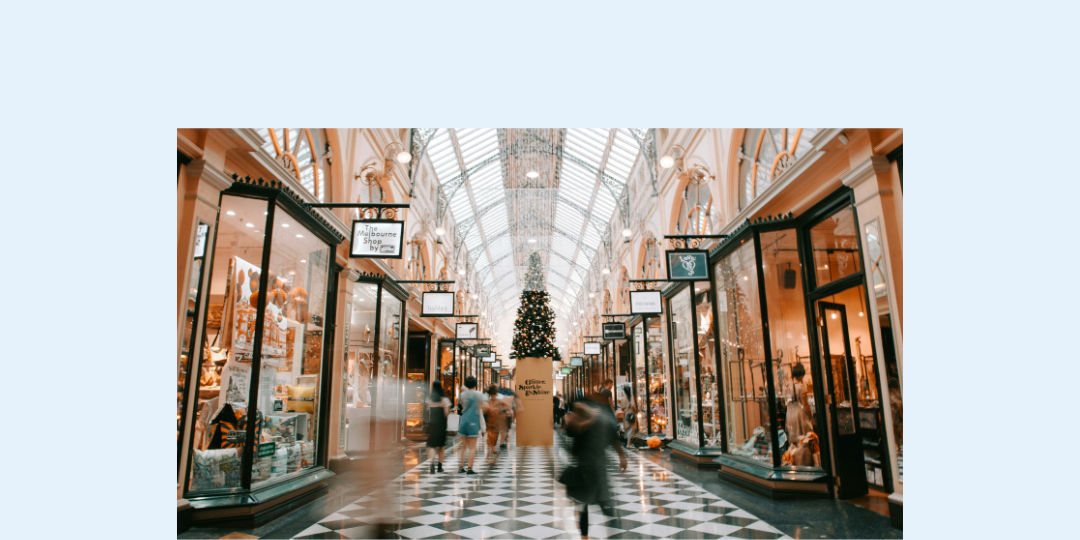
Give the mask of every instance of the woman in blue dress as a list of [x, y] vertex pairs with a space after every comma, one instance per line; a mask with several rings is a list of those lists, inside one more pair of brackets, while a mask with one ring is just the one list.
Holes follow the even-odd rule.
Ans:
[[458, 434], [463, 437], [463, 451], [458, 473], [463, 473], [467, 475], [476, 475], [473, 466], [476, 453], [476, 447], [480, 431], [480, 413], [484, 395], [475, 390], [477, 385], [477, 379], [470, 375], [465, 381], [466, 391], [461, 394], [460, 403], [462, 410], [459, 426]]

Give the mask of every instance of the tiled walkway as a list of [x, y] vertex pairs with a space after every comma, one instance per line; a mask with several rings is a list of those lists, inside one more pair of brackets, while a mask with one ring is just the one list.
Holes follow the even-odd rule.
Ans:
[[[504, 449], [498, 467], [483, 465], [483, 452], [477, 457], [477, 476], [456, 474], [457, 457], [447, 456], [445, 473], [429, 474], [427, 462], [415, 466], [390, 484], [353, 502], [304, 529], [295, 538], [373, 538], [372, 523], [391, 521], [398, 538], [420, 539], [455, 538], [484, 539], [512, 539], [579, 538], [576, 510], [556, 478], [569, 459], [556, 438], [556, 448], [525, 447]], [[684, 538], [703, 539], [726, 538], [789, 538], [768, 523], [631, 451], [627, 453], [629, 468], [624, 474], [611, 470], [611, 485], [616, 505], [613, 518], [600, 513], [597, 506], [590, 507], [590, 538]], [[617, 457], [611, 452], [612, 464], [617, 464]]]

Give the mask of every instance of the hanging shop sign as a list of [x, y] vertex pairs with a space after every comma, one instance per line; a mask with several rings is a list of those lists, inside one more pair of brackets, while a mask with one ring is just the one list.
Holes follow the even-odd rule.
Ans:
[[501, 368], [501, 362], [497, 361], [496, 361], [490, 366], [491, 369], [495, 369], [497, 370]]
[[[486, 364], [491, 364], [495, 363], [495, 356], [494, 354], [490, 354], [487, 356], [480, 356], [481, 361]], [[490, 368], [493, 366], [487, 366]]]
[[638, 314], [653, 315], [662, 313], [662, 300], [660, 291], [630, 291], [631, 309], [631, 314]]
[[475, 339], [478, 335], [478, 323], [456, 323], [455, 330], [455, 337], [458, 339]]
[[455, 293], [451, 292], [423, 292], [422, 299], [422, 317], [433, 317], [450, 316], [454, 315], [455, 307]]
[[603, 335], [605, 340], [613, 340], [626, 339], [626, 332], [625, 323], [617, 322], [613, 323], [603, 323]]
[[382, 258], [401, 259], [404, 234], [404, 221], [388, 220], [354, 220], [350, 248], [350, 258]]
[[668, 280], [673, 281], [709, 281], [708, 252], [703, 250], [679, 249], [666, 251]]
[[561, 373], [565, 375], [565, 374], [569, 374], [572, 372], [573, 368], [569, 367], [564, 367], [562, 368], [561, 369]]
[[488, 362], [487, 358], [490, 356], [492, 362], [494, 359], [494, 355], [491, 354], [490, 348], [490, 344], [476, 344], [474, 347], [474, 356], [485, 359], [483, 360]]
[[584, 355], [601, 355], [601, 344], [598, 342], [584, 342]]
[[205, 254], [209, 225], [204, 224], [200, 224], [197, 229], [197, 231], [194, 249], [194, 258], [197, 259], [203, 258]]
[[583, 358], [581, 357], [571, 357], [570, 362], [570, 366], [582, 366], [583, 364]]

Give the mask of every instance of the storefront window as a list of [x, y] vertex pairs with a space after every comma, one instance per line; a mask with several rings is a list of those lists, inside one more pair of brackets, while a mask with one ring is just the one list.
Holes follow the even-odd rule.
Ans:
[[267, 204], [265, 200], [223, 195], [209, 293], [209, 307], [205, 329], [206, 350], [201, 362], [193, 435], [189, 489], [193, 491], [241, 487], [241, 462], [243, 445], [238, 432], [245, 428], [256, 308], [249, 301], [259, 289], [259, 265], [262, 259]]
[[810, 233], [817, 288], [862, 270], [858, 247], [857, 231], [854, 215], [850, 206], [839, 211], [812, 228]]
[[808, 466], [821, 466], [819, 438], [820, 432], [816, 422], [816, 404], [814, 400], [814, 380], [812, 374], [806, 330], [805, 298], [795, 229], [760, 233], [766, 303], [769, 320], [769, 334], [773, 360], [779, 448], [782, 455], [781, 465]]
[[646, 425], [648, 415], [647, 396], [647, 382], [645, 358], [646, 358], [643, 324], [639, 323], [633, 327], [632, 331], [634, 347], [633, 350], [634, 355], [635, 390], [636, 408], [638, 412], [637, 425], [639, 428]]
[[694, 313], [691, 302], [691, 285], [678, 293], [669, 302], [669, 310], [671, 349], [674, 367], [674, 420], [676, 424], [676, 433], [675, 438], [695, 447], [699, 446], [697, 407], [697, 376], [695, 367], [693, 321]]
[[[370, 283], [355, 283], [352, 288], [352, 319], [349, 325], [349, 357], [346, 406], [368, 409], [372, 406], [373, 393], [372, 376], [375, 363], [375, 316], [376, 300], [379, 289], [378, 285]], [[355, 415], [350, 415], [349, 430], [364, 430], [370, 428], [370, 417], [366, 412], [362, 422], [353, 422], [352, 418], [361, 419]]]
[[772, 464], [773, 460], [768, 408], [768, 395], [765, 366], [765, 354], [762, 336], [760, 305], [753, 239], [749, 239], [717, 264], [715, 272], [719, 318], [718, 322], [721, 356], [721, 369], [723, 374], [728, 443], [728, 451], [732, 454]]
[[257, 407], [266, 419], [252, 474], [253, 487], [315, 464], [317, 425], [321, 403], [319, 393], [323, 362], [324, 323], [330, 250], [328, 245], [303, 228], [294, 218], [279, 207], [274, 213], [274, 230], [270, 260], [266, 317], [263, 333]]
[[438, 364], [439, 374], [438, 378], [441, 382], [444, 394], [454, 401], [454, 390], [456, 386], [455, 380], [454, 353], [454, 341], [439, 341], [439, 356]]
[[402, 323], [401, 318], [402, 302], [388, 291], [383, 289], [380, 310], [380, 336], [377, 355], [379, 365], [377, 373], [378, 395], [378, 413], [380, 421], [380, 443], [398, 442], [402, 436], [400, 415], [403, 409], [402, 398], [403, 385], [401, 379], [402, 361], [401, 357]]
[[[183, 426], [182, 419], [184, 414], [185, 398], [187, 391], [188, 375], [197, 346], [194, 342], [194, 327], [197, 315], [202, 309], [199, 299], [203, 276], [205, 254], [207, 250], [207, 236], [209, 225], [199, 223], [197, 227], [193, 261], [191, 267], [185, 308], [186, 312], [180, 344], [181, 349], [178, 357], [177, 374], [177, 428], [178, 462], [179, 463]], [[203, 342], [207, 340], [203, 335]]]
[[[207, 327], [210, 357], [203, 362], [190, 485], [192, 491], [241, 487], [243, 452], [250, 441], [252, 448], [251, 486], [255, 487], [291, 475], [315, 464], [320, 379], [323, 362], [322, 349], [330, 248], [280, 207], [274, 209], [272, 245], [268, 269], [261, 268], [268, 210], [267, 201], [223, 194], [210, 294], [211, 309]], [[257, 311], [261, 299], [266, 307], [260, 317]], [[258, 370], [252, 364], [259, 357]]]
[[700, 361], [700, 386], [702, 394], [702, 410], [704, 434], [704, 444], [709, 447], [721, 448], [722, 439], [719, 384], [717, 374], [717, 349], [713, 326], [713, 309], [711, 297], [711, 284], [707, 282], [694, 282], [697, 308], [697, 329], [698, 354]]
[[668, 367], [663, 357], [663, 347], [661, 335], [661, 322], [660, 317], [650, 317], [647, 322], [646, 343], [647, 351], [650, 416], [649, 427], [650, 433], [662, 433], [668, 438], [672, 438], [672, 428], [669, 424], [669, 408], [667, 400], [668, 372]]

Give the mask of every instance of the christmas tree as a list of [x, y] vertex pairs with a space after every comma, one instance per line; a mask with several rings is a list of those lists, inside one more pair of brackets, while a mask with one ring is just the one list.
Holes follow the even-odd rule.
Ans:
[[544, 278], [539, 254], [535, 252], [530, 255], [525, 285], [521, 297], [514, 328], [514, 335], [512, 345], [512, 357], [519, 358], [531, 357], [540, 358], [552, 358], [557, 361], [561, 356], [555, 346], [554, 310], [549, 306], [550, 297], [544, 284]]

